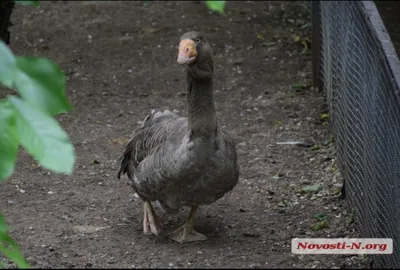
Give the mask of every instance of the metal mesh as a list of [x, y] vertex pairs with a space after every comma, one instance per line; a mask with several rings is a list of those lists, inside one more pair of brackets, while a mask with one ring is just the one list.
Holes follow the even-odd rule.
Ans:
[[400, 63], [374, 4], [370, 1], [312, 1], [313, 21], [313, 54], [317, 57], [314, 63], [316, 76], [326, 93], [330, 112], [330, 120], [335, 142], [338, 164], [345, 182], [346, 198], [355, 212], [362, 238], [393, 238], [395, 252], [391, 255], [372, 255], [373, 267], [400, 268], [400, 105], [399, 101]]

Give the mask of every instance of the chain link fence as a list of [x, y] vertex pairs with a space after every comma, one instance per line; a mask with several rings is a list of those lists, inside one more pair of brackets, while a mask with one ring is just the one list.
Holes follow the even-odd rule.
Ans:
[[310, 1], [312, 13], [313, 39], [313, 62], [314, 84], [325, 91], [330, 112], [330, 122], [335, 141], [338, 164], [344, 180], [345, 197], [350, 207], [354, 209], [362, 238], [393, 238], [394, 248], [392, 255], [371, 255], [372, 267], [393, 268], [400, 268], [400, 91], [400, 62], [373, 1]]

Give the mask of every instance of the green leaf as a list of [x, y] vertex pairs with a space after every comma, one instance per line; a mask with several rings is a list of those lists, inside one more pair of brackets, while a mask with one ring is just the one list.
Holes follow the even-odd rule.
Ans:
[[322, 148], [318, 145], [314, 145], [309, 149], [312, 151], [317, 151], [321, 149]]
[[300, 83], [295, 83], [297, 84], [292, 84], [292, 89], [304, 89], [307, 87], [305, 85]]
[[323, 120], [325, 120], [329, 118], [329, 114], [324, 113], [320, 115], [320, 119]]
[[313, 185], [311, 186], [306, 186], [302, 188], [302, 191], [305, 192], [314, 192], [318, 191], [321, 187], [320, 185]]
[[0, 103], [0, 181], [8, 178], [12, 173], [14, 169], [19, 145], [18, 138], [16, 131], [16, 116], [14, 111], [12, 107], [5, 100], [1, 100]]
[[13, 239], [9, 236], [8, 231], [8, 227], [5, 221], [3, 216], [0, 213], [0, 252], [10, 259], [16, 264], [18, 268], [30, 268], [30, 266], [25, 260], [18, 246]]
[[16, 71], [16, 60], [12, 52], [8, 47], [3, 41], [0, 41], [0, 83], [9, 88], [13, 87], [13, 82], [15, 77]]
[[9, 102], [13, 105], [17, 113], [17, 132], [21, 145], [34, 157], [35, 157], [42, 166], [50, 170], [60, 173], [72, 174], [75, 161], [74, 147], [70, 142], [68, 136], [60, 126], [56, 120], [17, 97], [9, 96], [8, 98]]
[[39, 7], [39, 1], [36, 0], [35, 2], [35, 0], [31, 1], [22, 1], [14, 0], [14, 2], [19, 4], [26, 5], [32, 5], [36, 7]]
[[354, 212], [350, 214], [346, 217], [346, 221], [347, 225], [350, 225], [354, 223], [355, 221], [355, 216]]
[[17, 71], [15, 81], [15, 86], [20, 94], [29, 104], [42, 109], [52, 115], [54, 115], [71, 110], [71, 106], [65, 95], [65, 76], [58, 66], [58, 65], [47, 59], [30, 57], [16, 57]]
[[0, 245], [0, 252], [7, 256], [10, 259], [16, 264], [18, 268], [24, 268], [22, 269], [30, 268], [30, 266], [26, 261], [18, 246], [6, 247], [1, 244]]
[[313, 228], [313, 230], [318, 231], [329, 227], [329, 224], [327, 220], [325, 220], [318, 222]]
[[[0, 237], [7, 234], [8, 228], [8, 227], [3, 216], [0, 213]], [[2, 239], [1, 237], [0, 239]]]
[[222, 13], [224, 12], [225, 4], [226, 1], [215, 1], [209, 0], [205, 2], [208, 8], [214, 11], [216, 11], [220, 13]]
[[315, 213], [312, 217], [315, 219], [322, 220], [327, 220], [328, 218], [328, 216], [324, 213], [318, 213], [316, 215]]

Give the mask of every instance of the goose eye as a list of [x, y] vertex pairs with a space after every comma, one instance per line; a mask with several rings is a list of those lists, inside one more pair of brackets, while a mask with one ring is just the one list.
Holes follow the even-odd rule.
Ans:
[[200, 43], [200, 38], [196, 38], [195, 41], [196, 43]]

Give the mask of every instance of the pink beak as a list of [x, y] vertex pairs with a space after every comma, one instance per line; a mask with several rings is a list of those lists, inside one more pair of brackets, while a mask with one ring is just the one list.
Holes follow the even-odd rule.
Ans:
[[189, 64], [194, 62], [196, 58], [197, 54], [193, 40], [187, 39], [183, 40], [182, 40], [179, 45], [179, 49], [177, 61], [180, 64]]

